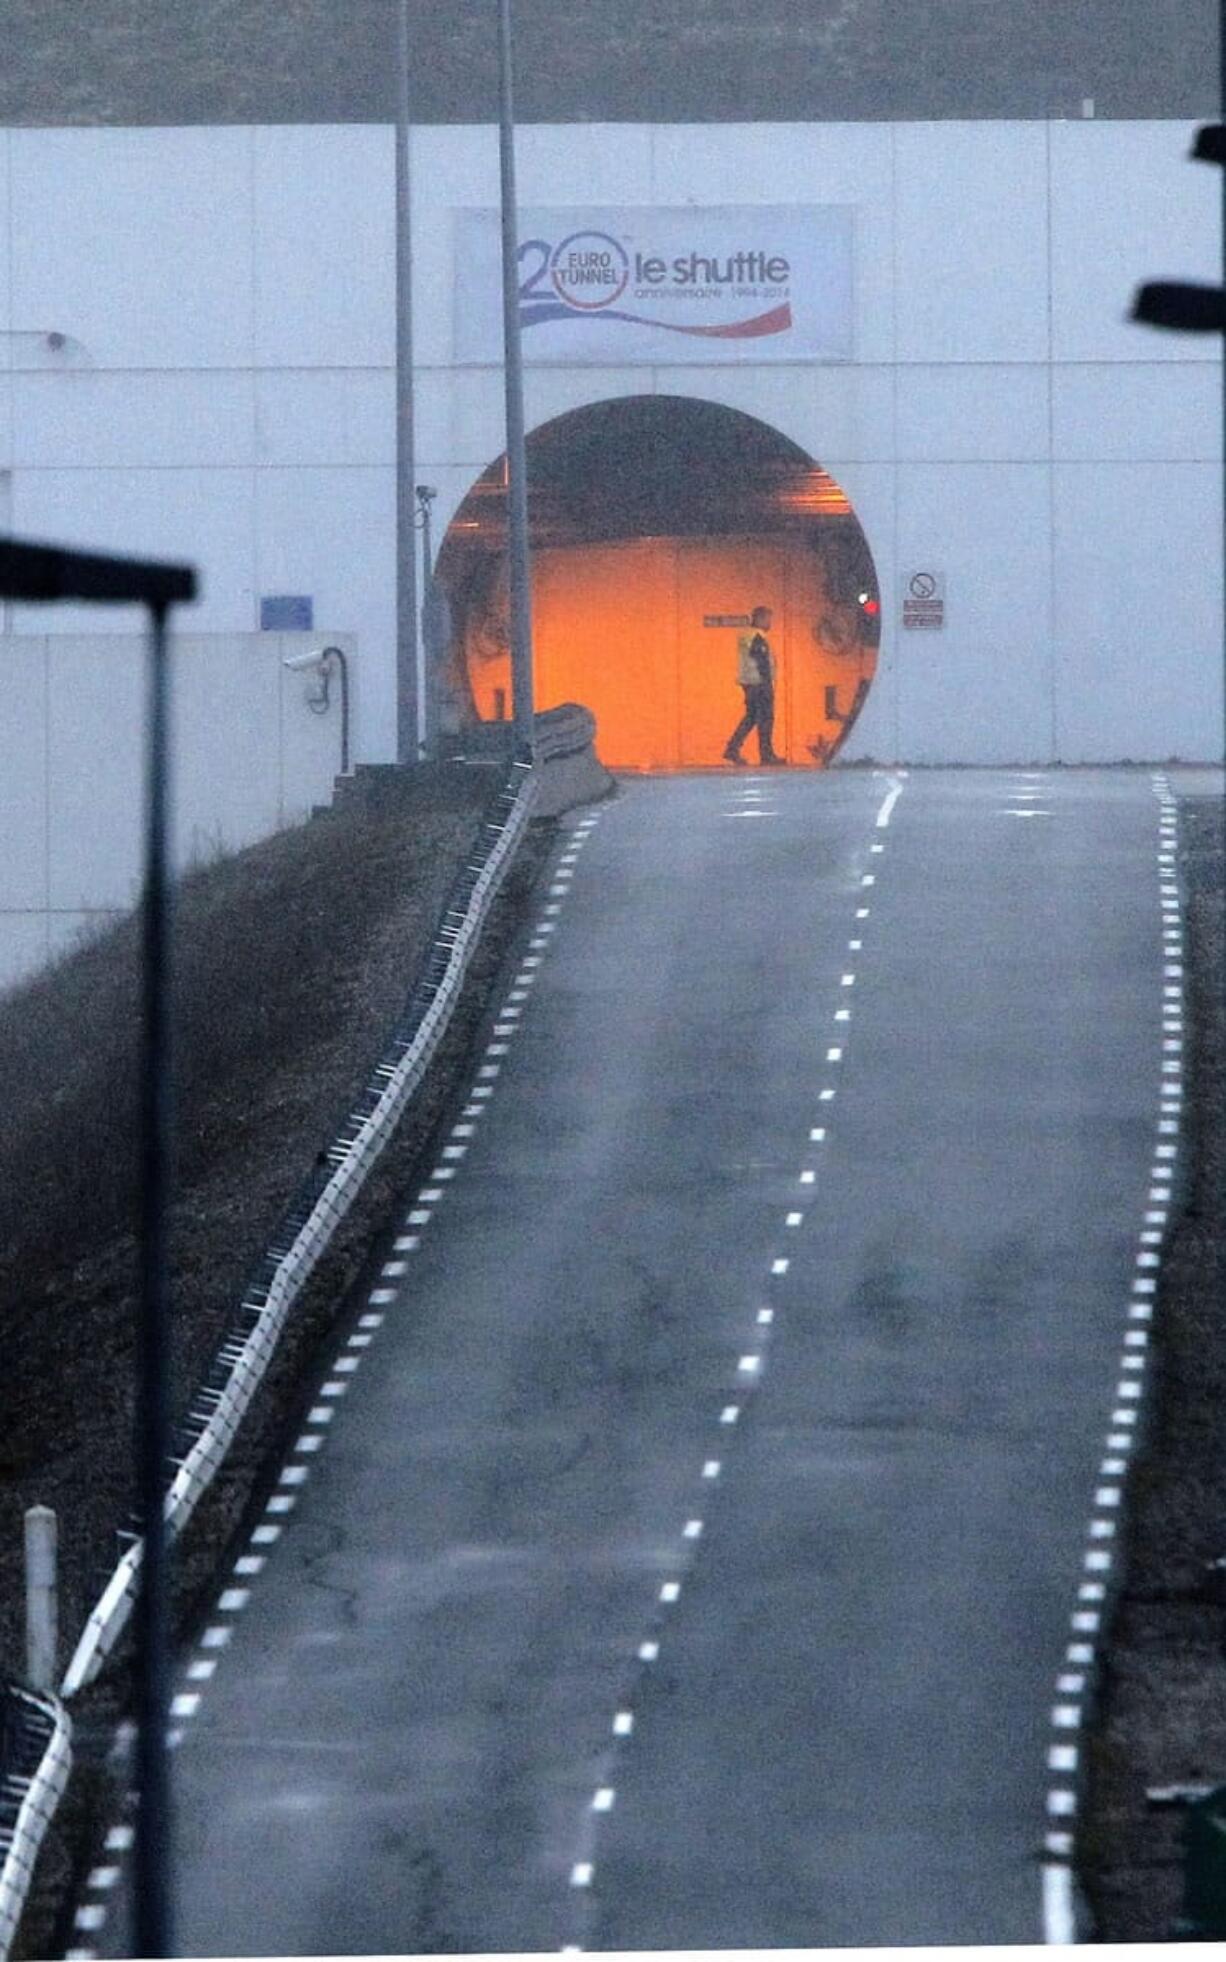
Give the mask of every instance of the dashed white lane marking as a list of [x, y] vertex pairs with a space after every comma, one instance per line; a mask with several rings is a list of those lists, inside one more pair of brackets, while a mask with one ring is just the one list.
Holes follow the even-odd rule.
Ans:
[[[215, 1621], [202, 1630], [196, 1655], [186, 1664], [185, 1681], [196, 1686], [173, 1693], [169, 1714], [181, 1723], [196, 1715], [221, 1653], [231, 1643], [234, 1621]], [[306, 1423], [326, 1427], [335, 1415], [334, 1402], [345, 1394], [375, 1331], [385, 1323], [383, 1312], [361, 1315], [359, 1331], [346, 1337], [345, 1353], [334, 1358], [331, 1377], [317, 1390], [321, 1402], [310, 1410]], [[273, 1546], [284, 1531], [280, 1522], [296, 1508], [298, 1491], [309, 1478], [310, 1464], [285, 1463], [278, 1476], [279, 1489], [264, 1501], [264, 1518], [250, 1533], [252, 1547]], [[425, 1226], [468, 1149], [466, 1143], [445, 1146], [417, 1205], [405, 1216], [406, 1226]], [[494, 1031], [501, 1038], [516, 1033], [521, 1007], [542, 963], [539, 955], [526, 956]], [[476, 1072], [485, 1081], [472, 1087], [462, 1116], [469, 1121], [483, 1114], [501, 1065], [485, 1063]], [[96, 1933], [106, 1925], [108, 1901], [87, 1901], [75, 1908], [74, 1925], [79, 1933]], [[214, 1605], [217, 1616], [238, 1616], [249, 1603], [251, 1590], [245, 1585], [228, 1585], [221, 1590]], [[92, 1868], [84, 1885], [89, 1892], [108, 1894], [120, 1878], [120, 1866], [107, 1864]], [[234, 1561], [232, 1572], [239, 1580], [255, 1579], [267, 1563], [265, 1553], [244, 1553]], [[106, 1834], [106, 1851], [123, 1856], [135, 1842], [132, 1826], [115, 1824]], [[323, 1446], [324, 1431], [304, 1431], [294, 1442], [293, 1456], [313, 1458]], [[548, 905], [530, 945], [547, 949], [560, 906]], [[368, 1292], [368, 1304], [379, 1309], [398, 1300], [398, 1287], [376, 1287]], [[396, 1257], [382, 1263], [382, 1280], [402, 1282], [409, 1262]], [[580, 835], [560, 863], [573, 867], [579, 846], [598, 821], [591, 817], [577, 828]], [[396, 1256], [416, 1251], [421, 1243], [418, 1233], [400, 1233], [393, 1242]], [[592, 1804], [596, 1811], [608, 1810], [613, 1801], [612, 1788], [601, 1788]], [[576, 1885], [590, 1885], [592, 1866], [579, 1863], [571, 1874]], [[569, 889], [570, 871], [555, 878], [550, 895], [561, 899]], [[96, 1962], [96, 1949], [81, 1946], [66, 1951], [79, 1962]], [[474, 1137], [475, 1123], [468, 1121], [452, 1126], [453, 1140]], [[507, 1041], [488, 1042], [486, 1056], [500, 1057], [510, 1052]], [[702, 1520], [687, 1521], [683, 1536], [692, 1541], [702, 1533]], [[167, 1747], [176, 1748], [185, 1736], [181, 1726], [167, 1730]], [[643, 1644], [641, 1659], [654, 1659], [659, 1645]], [[621, 1735], [625, 1713], [619, 1713], [614, 1726]], [[665, 1590], [664, 1599], [677, 1598]]]
[[1046, 1943], [1050, 1945], [1075, 1945], [1076, 1933], [1071, 1869], [1067, 1865], [1048, 1863], [1043, 1866], [1043, 1912]]
[[[738, 1356], [735, 1374], [745, 1382], [747, 1396], [753, 1392], [762, 1378], [764, 1355], [756, 1350]], [[596, 1870], [594, 1861], [585, 1857], [571, 1867], [572, 1885], [588, 1893]], [[657, 1591], [657, 1602], [666, 1607], [676, 1603], [682, 1591], [682, 1580], [675, 1578], [664, 1581]], [[613, 1718], [613, 1735], [623, 1739], [629, 1737], [634, 1727], [634, 1711], [623, 1707]], [[690, 1517], [681, 1528], [681, 1540], [693, 1546], [704, 1536], [705, 1522], [701, 1517]], [[723, 1428], [737, 1425], [743, 1411], [740, 1403], [727, 1403], [719, 1410], [718, 1421]], [[659, 1640], [649, 1639], [639, 1643], [635, 1654], [641, 1663], [655, 1662], [660, 1652]], [[757, 1306], [754, 1319], [759, 1330], [770, 1331], [775, 1319], [775, 1310], [769, 1306]], [[612, 1805], [612, 1787], [600, 1787], [589, 1809], [595, 1813]], [[718, 1478], [723, 1465], [717, 1457], [704, 1460], [701, 1473], [704, 1482]], [[789, 1259], [778, 1255], [769, 1260], [769, 1274], [779, 1279], [789, 1273]], [[796, 1231], [805, 1223], [805, 1212], [794, 1208], [784, 1213], [783, 1226]], [[797, 1172], [798, 1183], [809, 1187], [816, 1182], [816, 1171], [806, 1165]], [[887, 821], [903, 785], [894, 786], [882, 810]], [[808, 1133], [810, 1143], [823, 1144], [827, 1134], [825, 1126], [813, 1126]], [[826, 1062], [841, 1063], [844, 1047], [835, 1045], [826, 1051]], [[828, 1084], [819, 1090], [819, 1102], [828, 1103], [835, 1098], [835, 1088]], [[856, 973], [847, 971], [840, 976], [840, 986], [846, 990], [856, 984]], [[562, 1953], [585, 1953], [580, 1944], [566, 1944]], [[850, 1021], [850, 1009], [835, 1011], [835, 1020]], [[868, 918], [869, 907], [856, 908], [856, 919]], [[850, 940], [849, 951], [860, 952], [862, 940]], [[861, 884], [874, 885], [873, 875], [865, 875]], [[869, 848], [880, 853], [885, 847], [876, 843]]]
[[[1115, 1397], [1082, 1557], [1082, 1572], [1100, 1577], [1081, 1581], [1075, 1593], [1079, 1604], [1069, 1619], [1073, 1636], [1100, 1637], [1123, 1493], [1135, 1436], [1149, 1346], [1148, 1323], [1152, 1320], [1163, 1234], [1155, 1229], [1167, 1226], [1176, 1142], [1160, 1142], [1154, 1146], [1145, 1213], [1133, 1264], [1141, 1271], [1131, 1281]], [[1075, 1673], [1064, 1667], [1055, 1680], [1060, 1700], [1051, 1709], [1046, 1767], [1061, 1782], [1050, 1784], [1045, 1798], [1049, 1826], [1044, 1838], [1043, 1889], [1044, 1940], [1050, 1945], [1072, 1945], [1077, 1937], [1071, 1862], [1075, 1857], [1081, 1757], [1067, 1733], [1081, 1729], [1089, 1685], [1085, 1669], [1097, 1661], [1096, 1641], [1072, 1641], [1065, 1650], [1065, 1663], [1078, 1665]], [[1163, 965], [1159, 1137], [1166, 1141], [1178, 1136], [1181, 1092], [1171, 1078], [1178, 1076], [1182, 1014], [1170, 1005], [1181, 1000], [1182, 963], [1168, 959]], [[1172, 922], [1179, 909], [1178, 886], [1173, 880], [1174, 854], [1160, 854], [1160, 911], [1166, 922], [1161, 936], [1168, 955], [1181, 936]], [[1164, 772], [1150, 779], [1160, 808], [1163, 843], [1176, 841], [1175, 805]]]
[[875, 823], [878, 828], [884, 828], [888, 827], [893, 810], [903, 789], [902, 782], [893, 785], [888, 792], [876, 816]]

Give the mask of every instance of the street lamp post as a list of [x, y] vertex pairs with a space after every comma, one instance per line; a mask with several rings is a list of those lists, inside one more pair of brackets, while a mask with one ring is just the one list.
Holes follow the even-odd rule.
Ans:
[[435, 643], [434, 629], [437, 607], [432, 540], [431, 506], [438, 493], [433, 486], [417, 485], [415, 491], [418, 507], [418, 524], [422, 534], [421, 593], [421, 636], [423, 655], [421, 696], [422, 718], [422, 748], [429, 758], [438, 758], [440, 748], [438, 659], [440, 650]]
[[417, 763], [423, 751], [424, 737], [419, 663], [414, 481], [414, 439], [409, 67], [410, 55], [409, 0], [398, 0], [397, 110], [395, 154], [396, 374], [396, 572], [397, 614], [396, 754], [399, 764]]
[[533, 666], [522, 354], [519, 306], [518, 221], [515, 176], [511, 0], [499, 0], [500, 151], [506, 442], [509, 496], [509, 556], [513, 716], [516, 751], [532, 753], [534, 734]]
[[145, 871], [141, 912], [143, 1025], [139, 1081], [140, 1269], [139, 1358], [134, 1449], [138, 1509], [142, 1524], [143, 1554], [137, 1613], [137, 1813], [134, 1898], [134, 1955], [161, 1958], [173, 1954], [170, 1797], [165, 1735], [169, 1709], [169, 1621], [164, 1503], [171, 1440], [169, 1382], [169, 1302], [167, 1240], [171, 1155], [169, 780], [170, 771], [167, 618], [170, 604], [195, 597], [197, 577], [190, 567], [75, 552], [0, 538], [0, 598], [39, 602], [72, 599], [146, 605], [151, 617], [148, 668]]

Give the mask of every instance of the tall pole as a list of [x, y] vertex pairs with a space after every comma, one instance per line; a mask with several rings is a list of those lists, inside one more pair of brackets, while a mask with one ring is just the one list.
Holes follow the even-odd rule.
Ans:
[[142, 1959], [174, 1954], [170, 1875], [172, 1845], [166, 1731], [169, 1713], [169, 1621], [164, 1497], [170, 1448], [167, 1219], [170, 1184], [171, 1116], [170, 997], [170, 895], [167, 856], [169, 717], [165, 604], [153, 605], [148, 660], [148, 728], [146, 858], [142, 914], [143, 1034], [139, 1090], [140, 1111], [141, 1275], [135, 1457], [143, 1547], [137, 1614], [137, 1788], [139, 1799], [134, 1866], [134, 1954]]
[[524, 426], [522, 354], [519, 308], [518, 221], [515, 179], [511, 0], [500, 0], [500, 147], [506, 439], [509, 495], [509, 554], [513, 715], [516, 751], [532, 751], [534, 728], [534, 706], [526, 462]]
[[419, 657], [414, 478], [415, 473], [413, 391], [412, 282], [409, 128], [409, 0], [398, 0], [397, 103], [395, 177], [396, 343], [396, 570], [397, 611], [396, 754], [399, 764], [416, 763], [423, 754], [422, 697]]
[[422, 496], [419, 488], [417, 492], [421, 513], [422, 547], [422, 637], [424, 680], [423, 696], [425, 740], [428, 752], [432, 757], [438, 757], [438, 685], [436, 671], [436, 652], [426, 618], [432, 605], [433, 565], [430, 507], [431, 496]]

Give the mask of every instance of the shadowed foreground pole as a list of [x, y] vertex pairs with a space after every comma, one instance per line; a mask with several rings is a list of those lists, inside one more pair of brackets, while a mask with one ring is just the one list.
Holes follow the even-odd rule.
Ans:
[[137, 1771], [139, 1814], [135, 1848], [134, 1955], [143, 1959], [174, 1954], [170, 1882], [172, 1821], [165, 1731], [169, 1712], [169, 1617], [164, 1496], [170, 1451], [169, 1366], [168, 1212], [171, 1177], [171, 902], [167, 848], [169, 789], [169, 695], [165, 605], [153, 605], [148, 656], [146, 858], [142, 918], [143, 1041], [140, 1074], [141, 1278], [137, 1423], [138, 1508], [144, 1540], [142, 1581], [137, 1606], [137, 1640], [139, 1649]]
[[509, 556], [514, 739], [517, 752], [532, 751], [534, 736], [533, 667], [521, 331], [519, 305], [518, 220], [515, 178], [511, 0], [499, 0], [501, 206], [507, 463], [509, 492]]
[[149, 711], [147, 741], [145, 877], [141, 919], [143, 1032], [139, 1071], [140, 1291], [134, 1469], [144, 1542], [137, 1612], [137, 1782], [133, 1954], [141, 1959], [173, 1955], [170, 1806], [166, 1743], [170, 1680], [164, 1501], [169, 1454], [169, 1322], [167, 1230], [170, 1178], [171, 1070], [170, 1041], [170, 899], [167, 839], [169, 772], [169, 679], [167, 671], [167, 620], [170, 604], [196, 597], [196, 577], [191, 567], [125, 559], [0, 538], [0, 598], [31, 602], [77, 600], [146, 605], [152, 614], [148, 653]]

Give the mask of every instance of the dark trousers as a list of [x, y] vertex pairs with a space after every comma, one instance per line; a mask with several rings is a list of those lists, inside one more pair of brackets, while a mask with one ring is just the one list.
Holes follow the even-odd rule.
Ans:
[[745, 714], [727, 743], [727, 752], [736, 752], [752, 729], [757, 729], [760, 761], [766, 761], [773, 757], [774, 690], [770, 683], [743, 685], [745, 701]]

